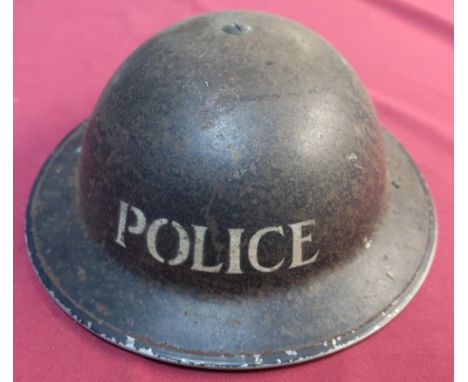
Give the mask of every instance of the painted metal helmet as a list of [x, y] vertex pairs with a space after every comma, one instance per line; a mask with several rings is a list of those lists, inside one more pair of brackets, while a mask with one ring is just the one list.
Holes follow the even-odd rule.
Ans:
[[70, 133], [58, 146], [41, 171], [32, 192], [27, 214], [27, 239], [32, 261], [47, 290], [70, 315], [91, 331], [116, 344], [146, 356], [183, 365], [217, 368], [246, 368], [278, 366], [319, 357], [355, 343], [383, 326], [410, 300], [422, 282], [433, 257], [435, 241], [435, 217], [429, 193], [415, 165], [394, 138], [382, 128], [363, 85], [345, 59], [323, 38], [291, 20], [268, 14], [249, 11], [232, 11], [199, 15], [175, 25], [152, 37], [129, 56], [108, 82], [90, 118]]

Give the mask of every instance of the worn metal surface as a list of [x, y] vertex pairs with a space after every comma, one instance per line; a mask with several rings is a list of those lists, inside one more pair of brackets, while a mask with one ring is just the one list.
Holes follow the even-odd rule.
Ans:
[[397, 142], [380, 128], [372, 106], [356, 75], [340, 55], [317, 35], [286, 19], [253, 12], [226, 12], [199, 16], [177, 25], [152, 38], [130, 56], [109, 81], [89, 121], [81, 125], [60, 144], [39, 174], [28, 206], [26, 230], [31, 259], [46, 289], [71, 316], [95, 333], [116, 344], [149, 357], [190, 366], [236, 368], [269, 367], [308, 360], [344, 348], [377, 330], [397, 314], [415, 293], [430, 266], [435, 243], [435, 218], [430, 196], [412, 161]]
[[[272, 233], [262, 240], [258, 261], [265, 267], [272, 267], [284, 260], [277, 274], [289, 269], [292, 259], [291, 231], [286, 225], [315, 220], [303, 231], [314, 231], [311, 253], [320, 250], [314, 269], [326, 262], [332, 263], [351, 254], [371, 232], [380, 211], [385, 173], [380, 129], [372, 106], [356, 75], [336, 51], [320, 37], [302, 26], [279, 17], [249, 12], [229, 12], [198, 17], [156, 35], [130, 56], [109, 81], [91, 117], [84, 140], [80, 171], [81, 198], [84, 216], [97, 240], [103, 240], [114, 249], [119, 220], [119, 202], [123, 201], [141, 210], [146, 215], [148, 225], [155, 219], [164, 218], [176, 221], [190, 234], [191, 226], [208, 227], [205, 258], [209, 265], [223, 264], [216, 281], [229, 273], [229, 229], [244, 229], [241, 245], [247, 246], [249, 238], [261, 228], [282, 226], [284, 234]], [[148, 261], [148, 246], [144, 235], [125, 235], [126, 253], [133, 253], [132, 259], [144, 262], [143, 268], [162, 267], [159, 261]], [[169, 232], [161, 232], [161, 254], [169, 259], [175, 257], [176, 248]], [[234, 23], [250, 31], [237, 34], [226, 33], [224, 29]], [[242, 274], [259, 274], [249, 261], [242, 261]], [[189, 259], [170, 271], [173, 275], [191, 267]]]

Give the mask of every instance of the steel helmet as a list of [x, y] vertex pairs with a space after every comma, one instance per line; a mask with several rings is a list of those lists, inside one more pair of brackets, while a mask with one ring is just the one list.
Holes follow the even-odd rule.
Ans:
[[146, 356], [183, 365], [213, 368], [246, 368], [279, 366], [308, 360], [345, 348], [381, 328], [412, 298], [428, 271], [435, 247], [435, 215], [429, 192], [414, 163], [397, 141], [380, 125], [371, 102], [359, 79], [345, 59], [323, 38], [295, 22], [273, 15], [249, 11], [229, 11], [199, 15], [177, 24], [152, 37], [129, 56], [110, 79], [89, 119], [81, 124], [59, 144], [41, 170], [32, 191], [27, 212], [26, 233], [31, 260], [48, 292], [75, 320], [108, 341]]

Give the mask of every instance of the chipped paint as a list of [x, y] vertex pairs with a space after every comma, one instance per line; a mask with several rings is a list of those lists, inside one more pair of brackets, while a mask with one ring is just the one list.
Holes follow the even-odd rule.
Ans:
[[124, 347], [125, 346], [131, 349], [136, 350], [135, 345], [134, 347], [135, 339], [132, 337], [128, 336], [127, 335], [126, 340]]
[[365, 249], [369, 249], [371, 246], [371, 240], [369, 238], [365, 237], [363, 240], [364, 245]]
[[[276, 358], [276, 364], [269, 362], [267, 364], [260, 354], [253, 354], [255, 365], [251, 365], [244, 360], [247, 355], [243, 354], [238, 356], [245, 361], [239, 367], [245, 369], [245, 368], [270, 367], [287, 363], [299, 363], [307, 361], [314, 358], [330, 354], [347, 347], [362, 339], [364, 337], [356, 336], [343, 344], [337, 343], [344, 337], [340, 335], [330, 340], [333, 347], [319, 353], [312, 357], [301, 357], [293, 358], [297, 356], [297, 351], [292, 349], [284, 352], [291, 358], [283, 361], [279, 358]], [[110, 337], [103, 333], [96, 333], [101, 337], [108, 341], [136, 352], [149, 357], [154, 358], [167, 362], [198, 367], [213, 368], [217, 368], [221, 365], [217, 363], [209, 364], [205, 361], [195, 361], [182, 358], [176, 361], [170, 358], [154, 353], [151, 348], [139, 347], [135, 347], [135, 338], [127, 335], [125, 342], [117, 341], [115, 337]], [[61, 308], [77, 321], [90, 330], [92, 326], [92, 321], [81, 322], [76, 315], [72, 314], [71, 309], [66, 307], [57, 297], [52, 289], [48, 292]], [[400, 308], [395, 308], [394, 311], [386, 315], [386, 318], [391, 318], [400, 312]], [[378, 324], [373, 326], [373, 331], [379, 330], [383, 325]], [[324, 341], [321, 346], [327, 346], [329, 341]], [[394, 306], [399, 300], [394, 300], [391, 305]], [[349, 333], [356, 333], [356, 329], [352, 329]], [[385, 317], [385, 310], [380, 315]], [[225, 358], [225, 355], [220, 355], [219, 358]], [[232, 367], [229, 365], [223, 365], [223, 367]], [[403, 302], [406, 302], [410, 299], [406, 298]]]
[[76, 320], [77, 320], [76, 316], [73, 315], [70, 308], [66, 307], [55, 295], [54, 291], [52, 290], [48, 290], [49, 295], [54, 299], [59, 306], [73, 318]]
[[356, 161], [357, 159], [357, 157], [355, 153], [354, 152], [350, 154], [347, 157], [348, 160], [351, 161]]
[[262, 359], [260, 354], [255, 354], [253, 355], [255, 359], [254, 361], [256, 365], [261, 365], [263, 363], [263, 359]]

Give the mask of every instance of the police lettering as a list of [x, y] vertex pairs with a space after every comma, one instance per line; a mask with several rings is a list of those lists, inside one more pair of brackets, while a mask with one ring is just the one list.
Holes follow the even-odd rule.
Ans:
[[[191, 225], [194, 240], [192, 244], [187, 230], [178, 223], [164, 218], [154, 220], [148, 226], [145, 214], [139, 209], [121, 200], [118, 221], [118, 227], [115, 242], [126, 249], [125, 234], [142, 235], [146, 232], [146, 247], [150, 255], [159, 262], [175, 266], [186, 262], [189, 258], [191, 248], [193, 248], [193, 260], [191, 269], [195, 271], [215, 273], [220, 273], [223, 264], [209, 265], [204, 264], [204, 254], [205, 240], [208, 228], [204, 226]], [[312, 242], [312, 234], [303, 235], [303, 227], [315, 227], [316, 221], [312, 219], [289, 225], [292, 235], [292, 246], [291, 255], [292, 259], [289, 268], [299, 267], [314, 263], [317, 259], [319, 253], [318, 249], [304, 257], [304, 243]], [[266, 227], [259, 230], [252, 235], [248, 243], [247, 260], [252, 268], [259, 272], [268, 273], [278, 270], [284, 263], [284, 258], [273, 265], [267, 266], [260, 264], [258, 253], [259, 242], [268, 235], [277, 235], [281, 237], [285, 237], [285, 232], [282, 226]], [[242, 274], [241, 259], [241, 243], [243, 239], [244, 228], [229, 228], [229, 249], [228, 253], [229, 265], [225, 272], [232, 274]], [[178, 249], [175, 258], [167, 260], [158, 252], [157, 245], [158, 232], [164, 225], [170, 225], [178, 235]], [[133, 214], [135, 222], [131, 225], [127, 225], [129, 212]]]

